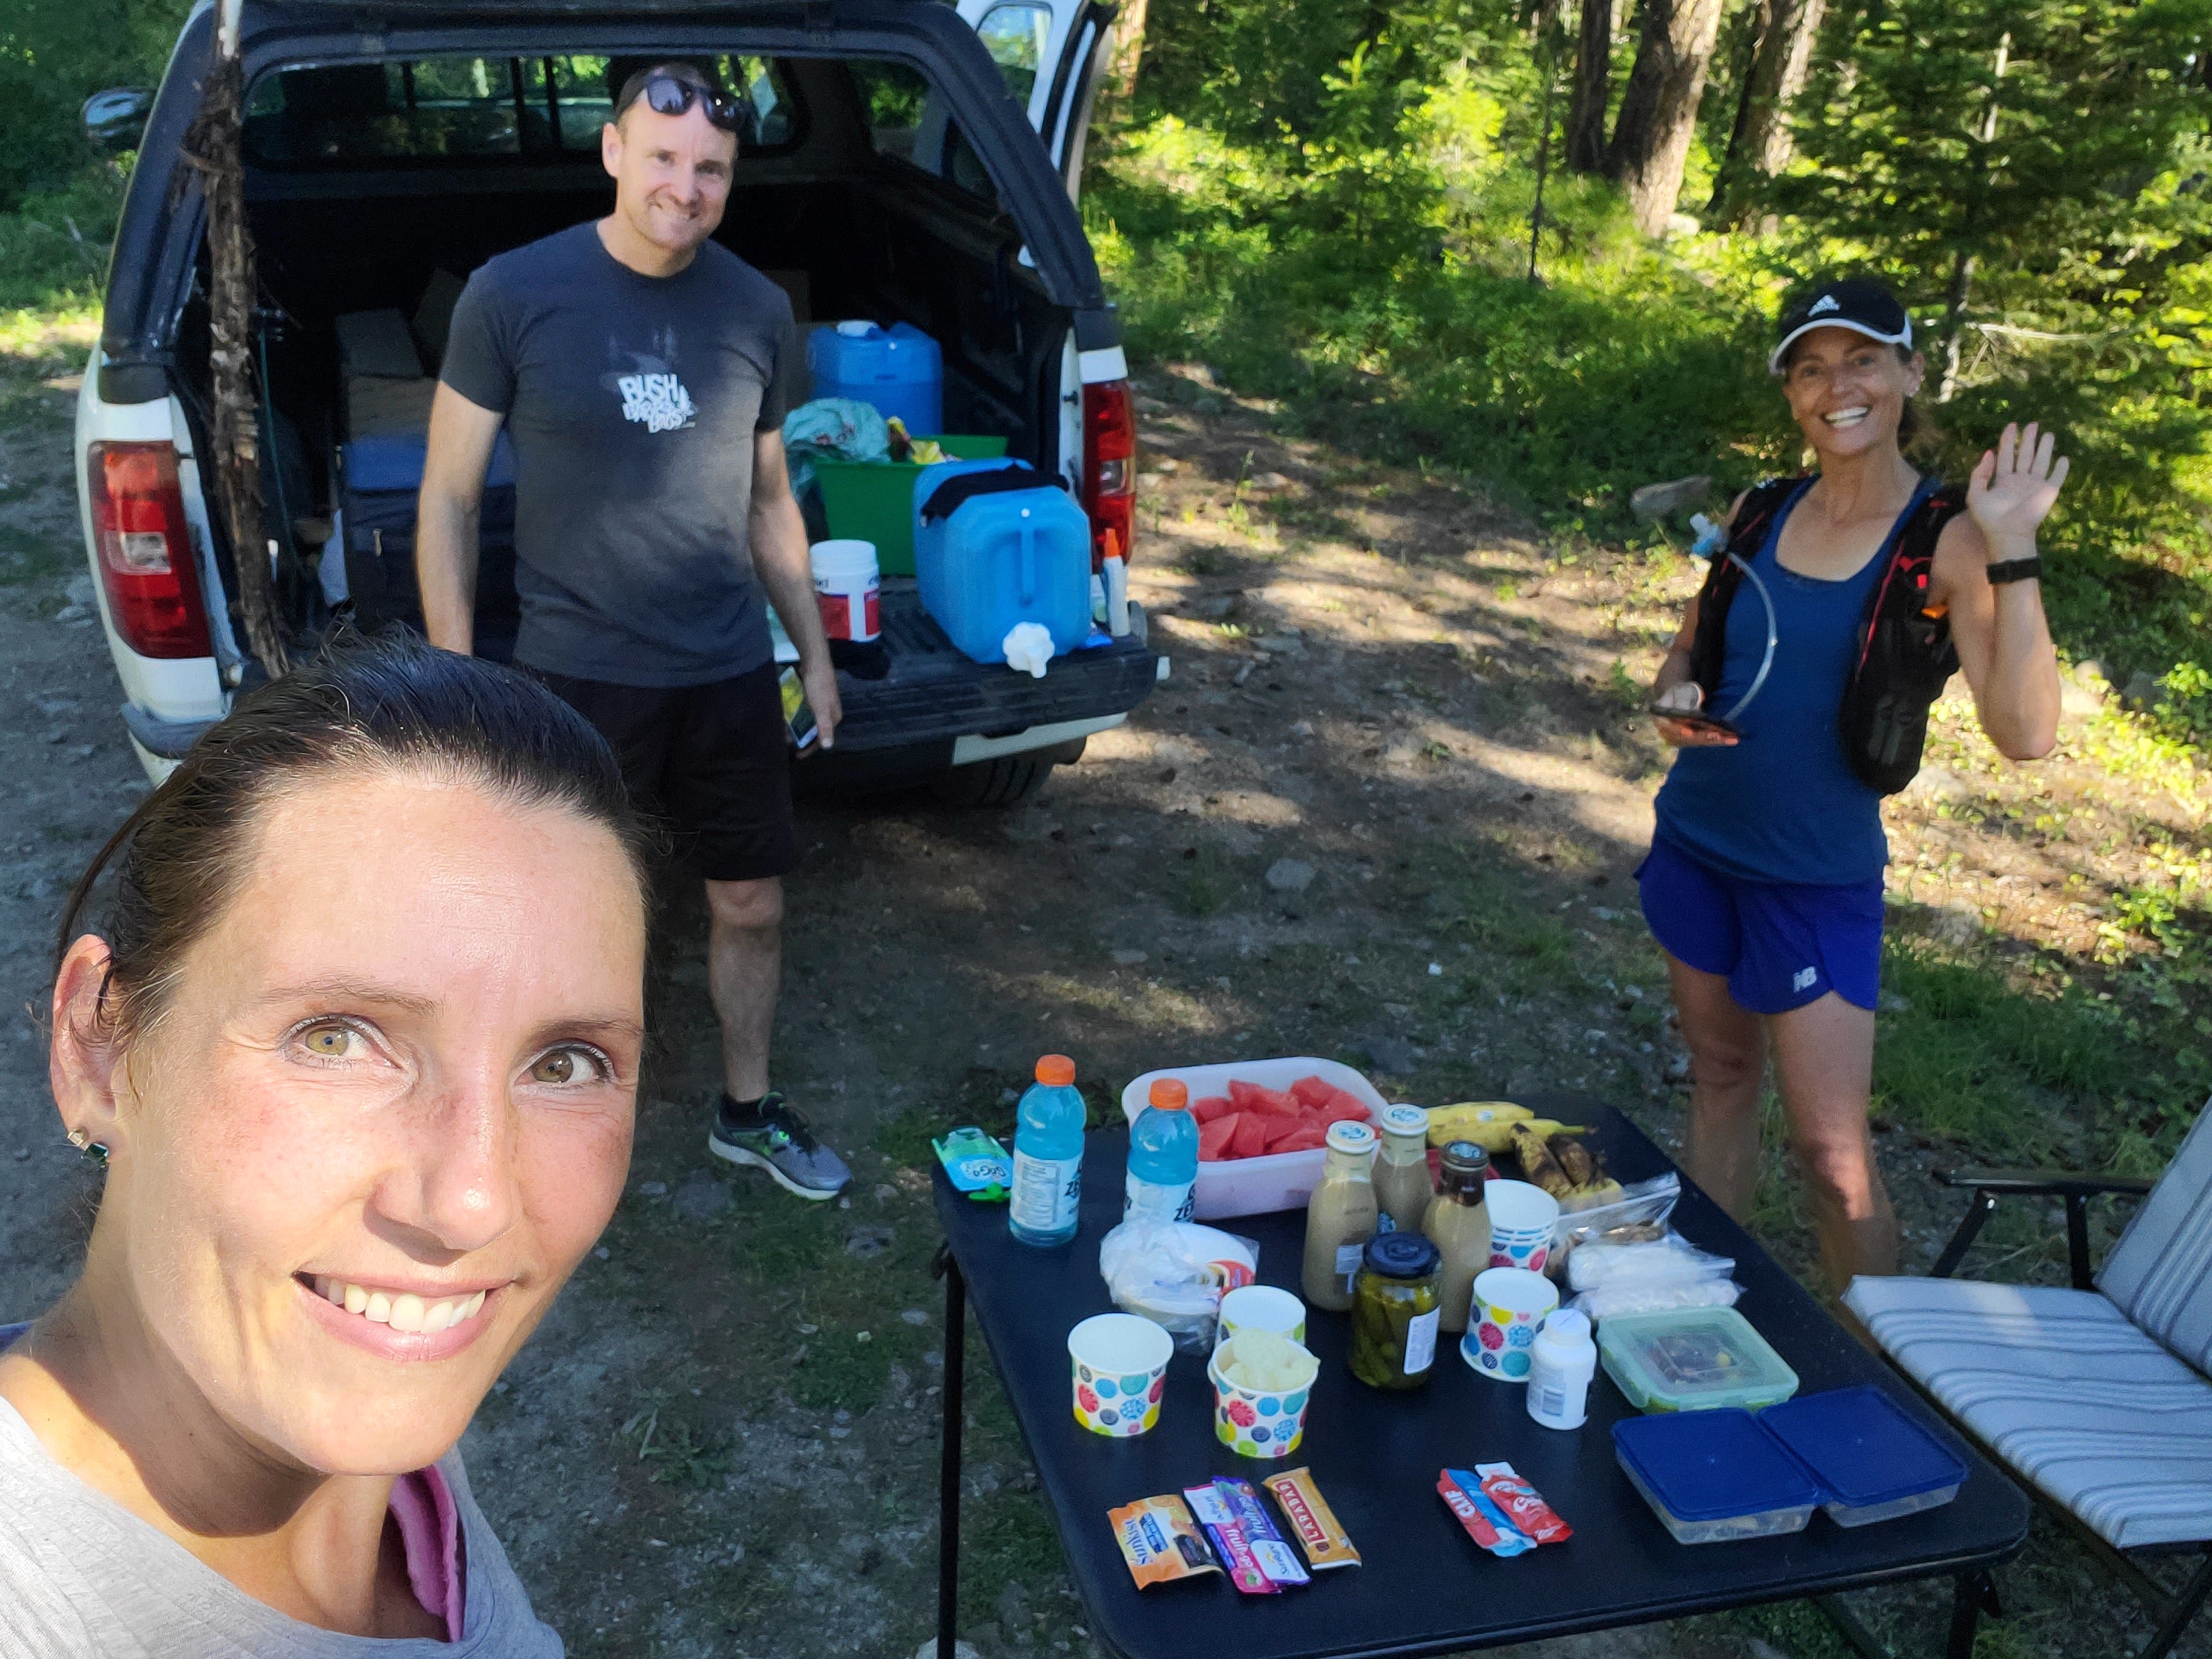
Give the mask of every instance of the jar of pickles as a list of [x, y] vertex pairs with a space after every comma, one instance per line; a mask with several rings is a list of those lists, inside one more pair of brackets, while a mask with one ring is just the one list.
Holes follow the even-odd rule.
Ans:
[[1379, 1235], [1368, 1243], [1354, 1286], [1350, 1368], [1358, 1379], [1376, 1388], [1402, 1390], [1421, 1387], [1427, 1382], [1434, 1362], [1440, 1311], [1441, 1254], [1434, 1243], [1419, 1232], [1395, 1231]]

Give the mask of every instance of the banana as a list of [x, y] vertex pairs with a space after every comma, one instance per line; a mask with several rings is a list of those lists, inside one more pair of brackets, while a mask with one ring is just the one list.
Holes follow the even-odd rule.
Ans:
[[1440, 1147], [1456, 1140], [1471, 1141], [1493, 1155], [1513, 1149], [1515, 1128], [1524, 1127], [1540, 1138], [1560, 1133], [1578, 1133], [1589, 1132], [1583, 1126], [1565, 1125], [1556, 1120], [1528, 1118], [1488, 1121], [1453, 1121], [1440, 1126], [1432, 1112], [1429, 1144]]
[[1531, 1109], [1504, 1102], [1464, 1102], [1431, 1109], [1429, 1144], [1441, 1147], [1454, 1140], [1472, 1139], [1491, 1151], [1499, 1150], [1503, 1143], [1494, 1145], [1481, 1133], [1494, 1127], [1501, 1130], [1512, 1122], [1534, 1119]]
[[1571, 1194], [1574, 1185], [1547, 1145], [1546, 1136], [1536, 1132], [1528, 1121], [1513, 1125], [1510, 1133], [1513, 1149], [1522, 1165], [1524, 1179], [1558, 1199]]
[[1578, 1188], [1589, 1187], [1598, 1177], [1597, 1168], [1592, 1156], [1581, 1142], [1570, 1136], [1562, 1134], [1547, 1137], [1547, 1145], [1572, 1185]]

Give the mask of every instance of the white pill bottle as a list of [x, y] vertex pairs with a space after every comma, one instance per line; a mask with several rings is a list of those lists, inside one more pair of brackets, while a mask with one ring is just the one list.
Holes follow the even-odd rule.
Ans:
[[1585, 1420], [1587, 1395], [1598, 1361], [1588, 1315], [1569, 1308], [1551, 1314], [1534, 1340], [1526, 1396], [1529, 1414], [1539, 1425], [1568, 1431], [1581, 1426]]

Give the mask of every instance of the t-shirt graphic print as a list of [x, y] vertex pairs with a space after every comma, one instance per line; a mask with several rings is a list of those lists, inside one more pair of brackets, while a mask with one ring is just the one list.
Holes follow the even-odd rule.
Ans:
[[650, 278], [618, 263], [588, 222], [493, 258], [473, 275], [456, 309], [441, 379], [470, 403], [503, 414], [517, 468], [516, 584], [522, 607], [516, 659], [543, 671], [611, 684], [663, 688], [708, 684], [749, 672], [771, 658], [763, 603], [754, 580], [748, 534], [755, 442], [805, 396], [805, 355], [784, 291], [735, 254], [711, 241], [676, 276]]
[[649, 433], [660, 433], [690, 428], [698, 413], [690, 393], [673, 367], [676, 344], [672, 330], [665, 334], [658, 356], [628, 353], [635, 367], [633, 372], [616, 374], [606, 378], [620, 396], [624, 420], [643, 424]]

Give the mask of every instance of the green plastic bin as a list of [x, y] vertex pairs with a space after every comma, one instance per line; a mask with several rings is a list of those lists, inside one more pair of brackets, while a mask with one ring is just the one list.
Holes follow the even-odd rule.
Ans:
[[[875, 544], [879, 570], [883, 574], [911, 575], [915, 574], [912, 526], [914, 482], [923, 467], [915, 463], [868, 463], [823, 459], [813, 463], [830, 537], [866, 540]], [[949, 459], [1000, 459], [1006, 453], [1008, 440], [995, 436], [947, 434], [935, 438]]]

